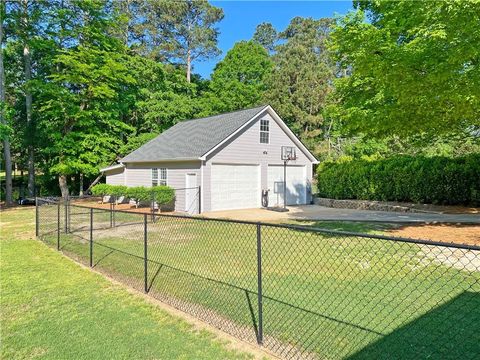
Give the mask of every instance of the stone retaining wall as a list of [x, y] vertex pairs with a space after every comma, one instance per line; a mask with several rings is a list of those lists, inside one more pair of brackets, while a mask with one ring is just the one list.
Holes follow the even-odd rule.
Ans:
[[314, 204], [327, 207], [338, 208], [364, 210], [386, 211], [401, 212], [412, 212], [421, 213], [426, 211], [419, 210], [413, 207], [413, 203], [411, 206], [405, 205], [400, 205], [386, 202], [363, 200], [354, 200], [350, 199], [346, 200], [342, 200], [325, 198], [314, 198]]

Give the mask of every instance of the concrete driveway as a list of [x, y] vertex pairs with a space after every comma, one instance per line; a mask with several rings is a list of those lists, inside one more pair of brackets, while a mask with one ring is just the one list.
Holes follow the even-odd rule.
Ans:
[[270, 222], [279, 223], [291, 220], [341, 221], [355, 221], [374, 222], [397, 223], [447, 223], [470, 224], [480, 224], [480, 214], [449, 214], [388, 212], [364, 210], [344, 209], [331, 208], [315, 205], [304, 205], [288, 207], [290, 211], [284, 213], [272, 211], [264, 209], [249, 209], [222, 211], [207, 212], [202, 214], [202, 216], [213, 218], [222, 218], [249, 221]]

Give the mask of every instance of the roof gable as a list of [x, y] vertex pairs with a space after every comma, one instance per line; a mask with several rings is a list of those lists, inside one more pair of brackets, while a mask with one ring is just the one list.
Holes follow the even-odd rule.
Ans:
[[242, 110], [198, 119], [184, 121], [177, 124], [165, 131], [155, 138], [121, 159], [120, 162], [143, 162], [169, 160], [187, 160], [198, 159], [221, 142], [239, 129], [268, 106], [261, 106], [255, 108]]

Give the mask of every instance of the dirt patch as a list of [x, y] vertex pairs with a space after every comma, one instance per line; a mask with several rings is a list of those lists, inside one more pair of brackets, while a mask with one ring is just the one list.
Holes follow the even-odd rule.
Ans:
[[[77, 200], [71, 202], [72, 205], [76, 205], [91, 208], [110, 210], [111, 208], [111, 203], [101, 203], [100, 201], [84, 200]], [[114, 210], [119, 210], [145, 214], [151, 214], [151, 209], [148, 207], [140, 207], [136, 208], [134, 204], [124, 203], [122, 204], [114, 205]], [[162, 210], [161, 214], [177, 214], [179, 213], [163, 211]], [[154, 213], [159, 214], [158, 210]]]
[[387, 234], [398, 237], [405, 237], [417, 239], [426, 239], [450, 243], [474, 245], [480, 246], [480, 226], [464, 225], [459, 225], [440, 224], [436, 225], [411, 225], [387, 231]]

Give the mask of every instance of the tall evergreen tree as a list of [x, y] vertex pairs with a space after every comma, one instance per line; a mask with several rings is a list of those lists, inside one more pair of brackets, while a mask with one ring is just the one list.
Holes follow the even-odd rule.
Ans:
[[295, 17], [286, 29], [279, 36], [283, 42], [276, 47], [276, 52], [273, 57], [274, 67], [267, 80], [268, 91], [265, 92], [265, 100], [273, 106], [312, 151], [318, 142], [324, 121], [324, 111], [328, 101], [328, 97], [332, 90], [332, 83], [335, 71], [334, 65], [330, 59], [327, 47], [327, 40], [333, 24], [332, 19], [317, 19]]
[[252, 40], [262, 46], [270, 53], [274, 51], [276, 44], [278, 40], [278, 34], [276, 30], [271, 23], [264, 22], [256, 26], [256, 30], [253, 36]]
[[222, 9], [209, 4], [207, 0], [187, 0], [178, 2], [169, 0], [161, 0], [160, 5], [161, 16], [163, 23], [163, 35], [162, 52], [167, 59], [174, 63], [178, 62], [186, 67], [186, 78], [189, 83], [191, 79], [192, 64], [196, 61], [207, 59], [219, 55], [220, 51], [217, 46], [218, 30], [215, 25], [223, 18], [224, 14]]
[[0, 139], [3, 143], [3, 151], [5, 167], [5, 204], [8, 206], [13, 204], [12, 189], [12, 164], [10, 146], [10, 135], [11, 129], [7, 121], [6, 110], [5, 84], [6, 86], [5, 78], [4, 63], [3, 59], [4, 57], [3, 53], [4, 43], [4, 23], [6, 12], [5, 1], [1, 0], [0, 3]]

